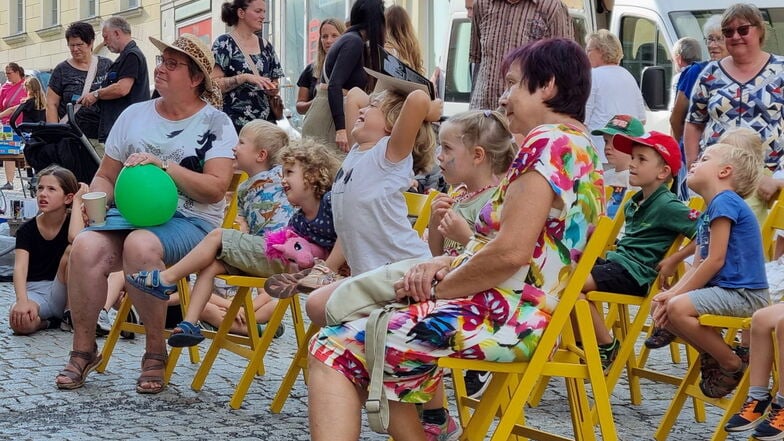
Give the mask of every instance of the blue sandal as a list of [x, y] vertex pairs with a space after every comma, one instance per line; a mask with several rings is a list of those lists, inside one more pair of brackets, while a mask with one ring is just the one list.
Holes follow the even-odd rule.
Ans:
[[126, 275], [126, 281], [134, 287], [139, 290], [162, 300], [168, 300], [169, 296], [177, 292], [177, 284], [170, 285], [162, 284], [160, 277], [161, 270], [156, 269], [151, 271], [140, 271], [134, 274]]
[[171, 335], [168, 340], [168, 344], [173, 347], [190, 347], [198, 344], [205, 339], [198, 326], [197, 326], [192, 323], [183, 320], [174, 328]]

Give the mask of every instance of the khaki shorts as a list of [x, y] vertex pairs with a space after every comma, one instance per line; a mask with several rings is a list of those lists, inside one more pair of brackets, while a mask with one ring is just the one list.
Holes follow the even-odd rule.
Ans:
[[268, 277], [274, 274], [285, 272], [285, 267], [279, 260], [267, 260], [265, 249], [265, 241], [263, 237], [244, 233], [231, 229], [224, 229], [222, 235], [222, 249], [217, 258], [226, 264], [228, 274], [243, 274], [260, 277]]

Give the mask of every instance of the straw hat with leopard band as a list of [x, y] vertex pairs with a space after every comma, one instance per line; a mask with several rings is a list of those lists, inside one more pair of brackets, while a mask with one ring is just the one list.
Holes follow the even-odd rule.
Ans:
[[149, 37], [150, 42], [154, 45], [163, 53], [167, 48], [184, 54], [194, 61], [201, 71], [204, 77], [205, 92], [200, 97], [218, 109], [222, 109], [223, 100], [221, 91], [213, 81], [211, 75], [215, 61], [211, 49], [200, 39], [195, 35], [186, 33], [180, 36], [170, 44], [165, 43], [153, 37]]

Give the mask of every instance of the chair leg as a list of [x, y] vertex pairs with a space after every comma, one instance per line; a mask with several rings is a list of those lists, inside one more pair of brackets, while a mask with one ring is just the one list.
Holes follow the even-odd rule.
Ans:
[[102, 362], [96, 367], [96, 371], [100, 373], [104, 372], [113, 353], [114, 348], [119, 338], [122, 327], [126, 322], [127, 316], [131, 308], [131, 302], [129, 297], [125, 296], [121, 302], [116, 318], [108, 335], [107, 336], [102, 348]]
[[[232, 409], [239, 409], [251, 383], [257, 375], [263, 375], [264, 370], [263, 365], [263, 359], [272, 341], [275, 332], [282, 321], [289, 306], [292, 301], [291, 299], [281, 299], [276, 306], [259, 341], [255, 345], [252, 356], [241, 378], [229, 403]], [[250, 311], [253, 311], [251, 304]]]
[[[210, 371], [220, 349], [223, 345], [223, 342], [227, 340], [227, 336], [231, 327], [233, 320], [223, 320], [204, 358], [195, 375], [191, 385], [192, 389], [198, 391], [202, 389], [207, 376]], [[226, 312], [226, 317], [235, 317], [243, 303], [243, 298], [249, 295], [250, 288], [246, 287], [241, 287], [235, 296]]]
[[292, 389], [301, 370], [306, 381], [307, 378], [308, 343], [312, 337], [318, 333], [320, 329], [317, 325], [311, 324], [301, 341], [298, 340], [298, 348], [292, 361], [270, 406], [272, 413], [280, 413]]

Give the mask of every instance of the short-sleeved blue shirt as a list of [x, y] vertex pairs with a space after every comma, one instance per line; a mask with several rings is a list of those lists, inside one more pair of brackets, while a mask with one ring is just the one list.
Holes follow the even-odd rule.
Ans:
[[703, 259], [707, 257], [710, 244], [710, 225], [714, 219], [723, 217], [728, 218], [732, 223], [725, 259], [724, 265], [719, 271], [706, 285], [725, 288], [768, 289], [760, 229], [755, 216], [743, 199], [735, 192], [727, 190], [715, 196], [701, 217], [698, 225], [697, 242], [699, 253]]

